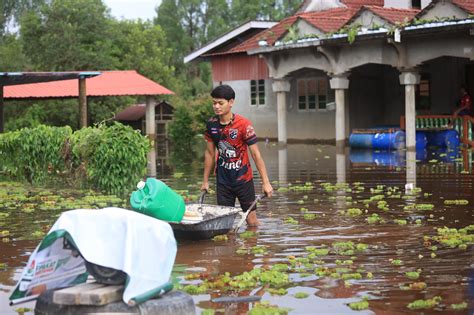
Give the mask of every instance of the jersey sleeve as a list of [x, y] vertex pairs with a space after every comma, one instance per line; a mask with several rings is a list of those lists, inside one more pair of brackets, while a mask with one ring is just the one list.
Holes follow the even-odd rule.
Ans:
[[206, 125], [206, 131], [204, 133], [204, 137], [207, 142], [211, 142], [213, 141], [210, 133], [210, 122], [208, 121]]
[[244, 126], [244, 141], [247, 145], [251, 145], [257, 143], [257, 137], [254, 129], [250, 122], [247, 122]]

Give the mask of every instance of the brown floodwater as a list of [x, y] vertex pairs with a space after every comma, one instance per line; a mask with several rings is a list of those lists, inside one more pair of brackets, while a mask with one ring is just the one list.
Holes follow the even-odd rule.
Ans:
[[[393, 153], [352, 151], [336, 154], [335, 146], [292, 144], [285, 147], [261, 143], [260, 147], [275, 191], [275, 197], [261, 201], [258, 210], [261, 226], [253, 230], [256, 236], [245, 238], [230, 233], [228, 241], [179, 241], [174, 276], [182, 285], [199, 283], [204, 279], [212, 279], [226, 272], [234, 276], [258, 267], [269, 268], [276, 264], [292, 264], [285, 295], [272, 295], [266, 286], [258, 285], [253, 288], [239, 292], [231, 291], [223, 293], [217, 291], [193, 296], [199, 313], [205, 309], [214, 309], [221, 314], [245, 314], [255, 305], [251, 303], [222, 304], [211, 302], [214, 297], [232, 295], [258, 295], [275, 306], [290, 309], [290, 314], [429, 314], [472, 314], [473, 293], [469, 286], [474, 272], [474, 255], [472, 245], [451, 247], [440, 244], [431, 238], [437, 235], [437, 229], [445, 227], [460, 229], [474, 224], [473, 150], [449, 151], [422, 151], [415, 153], [398, 152]], [[0, 242], [0, 292], [0, 314], [16, 314], [15, 309], [19, 307], [34, 307], [33, 303], [9, 307], [7, 299], [29, 256], [38, 242], [21, 236], [30, 233], [28, 224], [51, 224], [56, 219], [54, 215], [32, 218], [24, 214], [11, 215], [8, 226], [0, 226], [0, 231], [7, 229], [14, 235], [8, 242]], [[190, 194], [197, 194], [202, 170], [200, 153], [188, 159], [170, 154], [158, 160], [159, 177], [167, 182], [172, 188], [189, 190]], [[333, 249], [336, 242], [364, 243], [368, 245], [366, 250], [349, 253], [335, 253]], [[422, 310], [411, 310], [406, 306], [415, 300], [430, 299], [436, 296], [442, 299], [434, 308]], [[304, 261], [308, 256], [307, 246], [330, 249], [329, 254]], [[364, 299], [369, 301], [368, 310], [354, 311], [347, 304]], [[238, 254], [238, 249], [264, 246], [266, 252], [258, 254]], [[185, 280], [184, 274], [202, 273], [201, 280]], [[342, 273], [360, 273], [355, 279], [341, 280]], [[466, 302], [469, 307], [455, 312], [452, 305]], [[411, 280], [404, 273], [416, 271], [420, 274], [418, 280]], [[362, 215], [348, 216], [347, 211], [355, 208], [362, 210]], [[367, 218], [378, 214], [380, 221], [369, 225]], [[421, 289], [407, 288], [412, 283], [424, 283]], [[407, 182], [418, 189], [405, 193]], [[332, 271], [325, 275], [318, 274], [317, 268]], [[308, 293], [307, 298], [295, 298], [296, 293]], [[463, 200], [462, 204], [449, 204], [451, 200]], [[335, 274], [336, 268], [347, 269]], [[211, 197], [208, 202], [212, 203], [216, 199]], [[307, 214], [316, 214], [315, 219]], [[257, 179], [257, 190], [261, 189]]]

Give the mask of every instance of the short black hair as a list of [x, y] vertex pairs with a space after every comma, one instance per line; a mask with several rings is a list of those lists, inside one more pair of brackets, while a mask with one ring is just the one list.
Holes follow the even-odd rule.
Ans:
[[227, 85], [223, 84], [225, 85], [220, 85], [214, 88], [210, 94], [213, 98], [224, 99], [228, 101], [232, 99], [235, 99], [235, 91], [228, 85]]

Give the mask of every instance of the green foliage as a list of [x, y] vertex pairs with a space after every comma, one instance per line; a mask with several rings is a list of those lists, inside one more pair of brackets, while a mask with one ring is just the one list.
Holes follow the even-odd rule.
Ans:
[[172, 122], [169, 127], [170, 136], [173, 142], [177, 149], [181, 148], [185, 148], [191, 146], [192, 141], [196, 133], [192, 128], [193, 120], [192, 114], [189, 108], [182, 106], [177, 106], [174, 112], [174, 118]]
[[26, 54], [31, 57], [36, 69], [41, 70], [59, 71], [64, 70], [105, 69], [113, 67], [114, 61], [110, 54], [112, 49], [110, 17], [107, 8], [101, 0], [53, 0], [51, 4], [42, 6], [39, 12], [32, 11], [22, 16], [20, 32], [23, 45]]
[[137, 131], [128, 126], [116, 122], [111, 126], [99, 125], [99, 128], [87, 128], [79, 130], [76, 134], [77, 138], [73, 141], [73, 149], [76, 145], [80, 148], [73, 150], [76, 161], [73, 165], [79, 161], [85, 163], [87, 176], [89, 183], [95, 188], [111, 193], [118, 194], [122, 193], [126, 190], [131, 190], [138, 180], [144, 176], [146, 172], [147, 154], [151, 148], [150, 141], [144, 137]]
[[43, 182], [48, 175], [64, 169], [64, 162], [61, 155], [63, 146], [66, 140], [72, 133], [71, 127], [64, 127], [58, 128], [41, 125], [35, 128], [25, 128], [19, 131], [16, 144], [19, 151], [15, 154], [17, 157], [17, 162], [20, 167], [20, 174], [30, 182], [36, 183]]
[[94, 127], [85, 128], [73, 133], [71, 127], [53, 127], [41, 125], [35, 128], [24, 128], [18, 131], [0, 134], [0, 151], [4, 160], [0, 172], [12, 177], [20, 177], [34, 183], [42, 183], [49, 179], [56, 179], [61, 176], [67, 179], [77, 178], [91, 187], [110, 193], [119, 194], [132, 189], [134, 185], [146, 173], [147, 154], [150, 149], [150, 141], [139, 133], [131, 128], [119, 123], [115, 123], [109, 127], [105, 125]]
[[181, 148], [185, 148], [188, 150], [194, 138], [197, 134], [202, 134], [205, 132], [206, 122], [213, 114], [210, 96], [205, 95], [197, 98], [189, 102], [177, 101], [177, 105], [174, 113], [174, 117], [173, 121], [170, 125], [170, 137], [177, 149]]
[[27, 57], [23, 53], [22, 47], [20, 42], [15, 35], [6, 34], [3, 38], [0, 35], [0, 71], [4, 72], [11, 71], [23, 71], [30, 66]]

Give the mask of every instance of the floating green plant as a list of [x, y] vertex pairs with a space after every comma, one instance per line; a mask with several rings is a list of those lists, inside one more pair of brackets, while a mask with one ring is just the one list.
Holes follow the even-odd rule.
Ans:
[[308, 297], [309, 295], [308, 293], [302, 292], [298, 292], [296, 293], [295, 293], [294, 297], [299, 299], [303, 299]]
[[407, 220], [403, 219], [395, 219], [394, 222], [399, 225], [407, 225]]
[[355, 302], [349, 303], [349, 307], [353, 310], [359, 311], [368, 309], [369, 307], [369, 303], [365, 298], [364, 300], [357, 302]]
[[349, 216], [359, 216], [363, 214], [363, 211], [361, 209], [357, 208], [350, 208], [350, 210], [349, 208], [345, 214]]
[[183, 291], [189, 294], [194, 295], [204, 294], [207, 292], [208, 288], [207, 286], [203, 284], [204, 285], [187, 285], [182, 288]]
[[425, 309], [429, 309], [433, 308], [439, 304], [442, 300], [442, 298], [438, 296], [436, 296], [431, 299], [423, 300], [416, 300], [408, 304], [407, 307], [412, 310]]
[[239, 234], [240, 239], [241, 238], [251, 238], [256, 236], [256, 233], [252, 231], [246, 231]]
[[228, 241], [228, 237], [225, 233], [224, 235], [218, 235], [213, 237], [213, 241]]
[[299, 222], [295, 219], [294, 218], [289, 216], [290, 217], [285, 218], [284, 222], [289, 224], [293, 224], [297, 225]]
[[395, 266], [399, 266], [402, 265], [402, 261], [399, 259], [393, 259], [392, 261], [391, 259], [391, 264]]
[[213, 309], [204, 309], [201, 313], [201, 315], [213, 315], [215, 314], [215, 310]]
[[451, 304], [450, 307], [450, 309], [457, 311], [462, 310], [464, 310], [468, 308], [468, 306], [467, 302], [463, 302], [461, 303], [455, 304]]
[[379, 215], [377, 213], [373, 213], [372, 215], [366, 218], [366, 219], [369, 225], [370, 224], [374, 224], [381, 223], [383, 222]]
[[316, 219], [317, 215], [312, 213], [308, 213], [304, 214], [303, 218], [306, 220], [312, 220]]
[[286, 295], [288, 293], [287, 289], [283, 288], [276, 289], [272, 288], [268, 288], [267, 291], [268, 292], [273, 295]]
[[256, 303], [254, 307], [252, 308], [248, 314], [249, 315], [286, 315], [292, 309], [288, 308], [280, 308], [265, 301], [260, 303]]
[[255, 246], [251, 248], [251, 252], [254, 254], [266, 254], [267, 252], [267, 248], [264, 246]]
[[419, 272], [415, 271], [411, 271], [409, 272], [405, 272], [406, 277], [412, 280], [415, 280], [419, 278], [420, 274]]
[[447, 205], [468, 205], [469, 203], [469, 201], [467, 200], [462, 199], [458, 200], [444, 200], [444, 204]]

